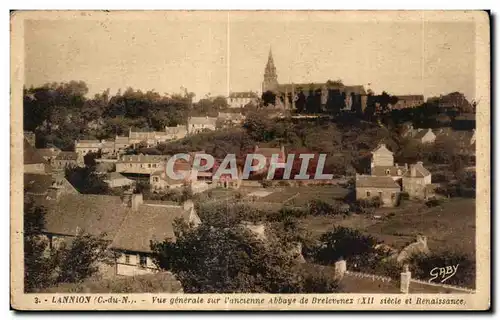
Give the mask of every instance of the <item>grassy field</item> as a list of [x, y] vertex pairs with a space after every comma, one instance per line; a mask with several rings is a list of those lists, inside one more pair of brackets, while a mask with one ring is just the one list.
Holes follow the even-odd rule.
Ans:
[[319, 235], [330, 230], [335, 226], [343, 226], [357, 229], [373, 236], [391, 246], [401, 248], [410, 242], [414, 241], [416, 235], [420, 233], [427, 236], [429, 249], [434, 252], [449, 251], [455, 251], [474, 256], [475, 252], [475, 199], [456, 198], [447, 201], [438, 206], [429, 208], [422, 203], [404, 201], [400, 207], [379, 209], [376, 214], [384, 217], [380, 219], [359, 215], [353, 215], [345, 218], [341, 217], [308, 217], [301, 220], [302, 225], [315, 236]]
[[330, 185], [323, 186], [315, 186], [293, 187], [284, 187], [280, 189], [273, 189], [274, 192], [270, 195], [259, 199], [259, 201], [266, 202], [273, 202], [284, 203], [292, 205], [301, 206], [306, 205], [311, 200], [321, 200], [327, 202], [332, 202], [336, 199], [343, 199], [348, 194], [349, 190], [338, 186]]

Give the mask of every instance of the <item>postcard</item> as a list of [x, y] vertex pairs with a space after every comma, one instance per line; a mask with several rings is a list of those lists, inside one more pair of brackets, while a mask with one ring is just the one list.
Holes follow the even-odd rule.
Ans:
[[12, 11], [11, 16], [11, 309], [18, 310], [484, 310], [490, 309], [490, 17], [487, 11]]

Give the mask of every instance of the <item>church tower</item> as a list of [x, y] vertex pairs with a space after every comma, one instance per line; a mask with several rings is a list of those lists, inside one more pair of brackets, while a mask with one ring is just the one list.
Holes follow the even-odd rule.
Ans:
[[271, 49], [270, 48], [267, 64], [265, 68], [264, 75], [264, 80], [262, 84], [262, 91], [263, 93], [267, 91], [274, 91], [277, 89], [278, 85], [276, 69], [274, 63]]

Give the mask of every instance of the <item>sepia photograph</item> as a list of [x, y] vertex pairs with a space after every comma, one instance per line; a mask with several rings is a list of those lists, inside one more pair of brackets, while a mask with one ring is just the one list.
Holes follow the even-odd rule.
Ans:
[[490, 306], [490, 19], [488, 11], [12, 11], [11, 24], [11, 306], [18, 310], [242, 310], [487, 310]]

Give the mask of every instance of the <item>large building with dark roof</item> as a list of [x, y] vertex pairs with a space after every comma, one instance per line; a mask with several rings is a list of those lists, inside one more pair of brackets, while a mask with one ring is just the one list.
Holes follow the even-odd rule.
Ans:
[[297, 103], [303, 99], [316, 98], [320, 100], [321, 108], [325, 109], [327, 104], [333, 104], [338, 106], [344, 111], [364, 111], [367, 104], [367, 93], [362, 85], [345, 85], [340, 81], [329, 81], [322, 83], [298, 83], [278, 84], [278, 78], [277, 71], [271, 50], [270, 49], [267, 63], [264, 72], [262, 87], [262, 93], [270, 91], [277, 95], [275, 107], [287, 110], [291, 109], [295, 109]]
[[150, 273], [158, 271], [151, 257], [150, 241], [162, 241], [166, 239], [175, 239], [173, 224], [175, 219], [180, 218], [195, 225], [201, 222], [195, 211], [193, 203], [189, 201], [181, 205], [172, 203], [152, 202], [144, 201], [141, 194], [126, 194], [122, 197], [117, 196], [80, 194], [70, 195], [63, 195], [57, 202], [47, 204], [47, 212], [44, 233], [47, 237], [51, 246], [57, 246], [64, 242], [70, 241], [79, 234], [84, 233], [103, 237], [109, 244], [109, 249], [115, 253], [114, 269], [117, 275], [133, 275]]

